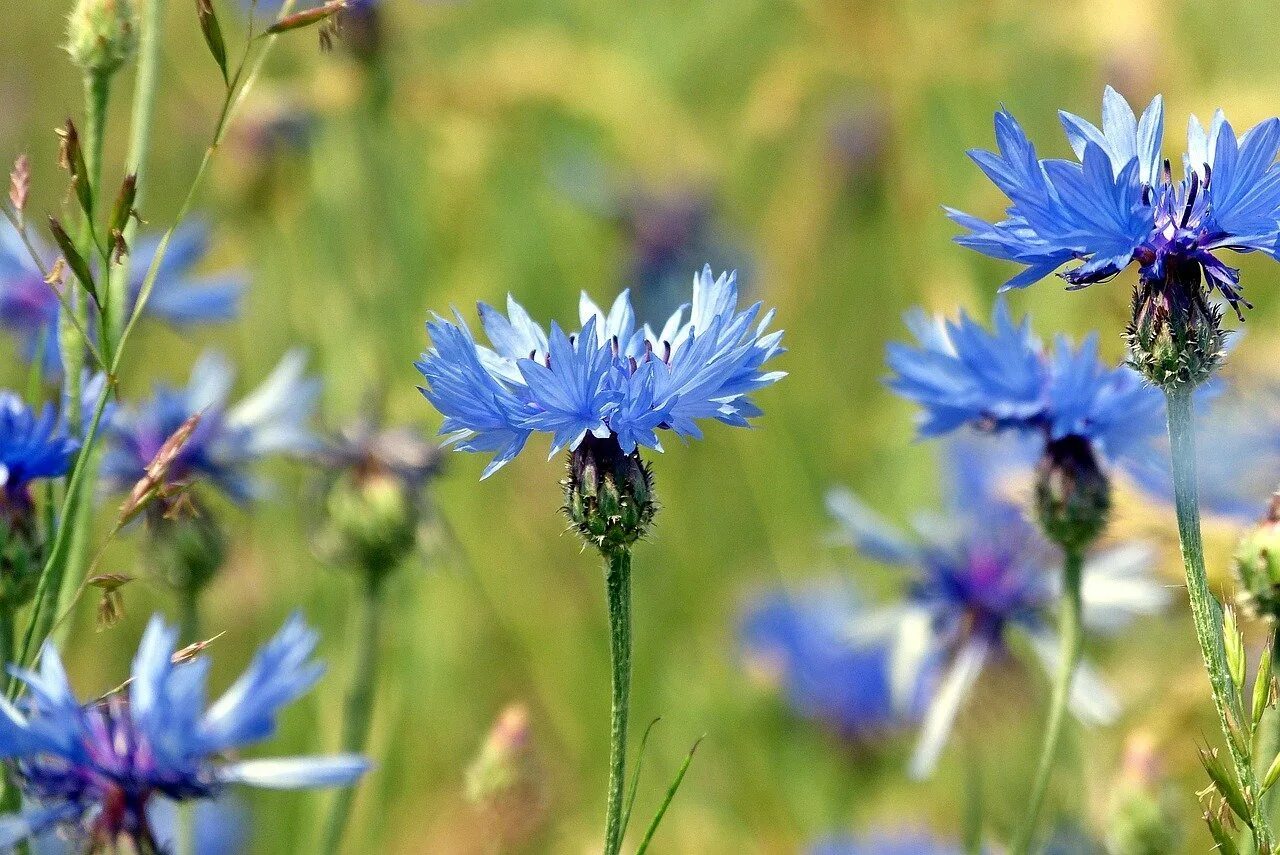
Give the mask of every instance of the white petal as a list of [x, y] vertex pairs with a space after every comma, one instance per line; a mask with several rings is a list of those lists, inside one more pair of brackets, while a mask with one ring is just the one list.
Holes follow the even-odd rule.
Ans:
[[921, 779], [931, 774], [950, 734], [960, 707], [971, 691], [982, 669], [989, 651], [989, 644], [981, 641], [973, 641], [963, 647], [948, 670], [928, 709], [909, 768], [910, 775], [916, 779]]
[[[1114, 722], [1120, 714], [1120, 703], [1109, 687], [1105, 685], [1101, 677], [1089, 663], [1081, 661], [1075, 671], [1068, 701], [1068, 706], [1074, 716], [1084, 724], [1094, 726], [1106, 725]], [[1052, 681], [1056, 677], [1061, 659], [1061, 653], [1056, 639], [1046, 631], [1030, 633], [1031, 646]]]
[[1147, 543], [1129, 543], [1097, 554], [1086, 562], [1083, 573], [1082, 592], [1085, 622], [1089, 628], [1101, 631], [1116, 631], [1138, 616], [1158, 613], [1169, 605], [1171, 594], [1167, 587], [1150, 575], [1155, 559], [1155, 550]]
[[274, 789], [287, 789], [344, 786], [352, 784], [369, 769], [371, 764], [366, 758], [356, 755], [338, 755], [330, 757], [307, 757], [281, 758], [245, 761], [229, 765], [219, 771], [220, 781]]
[[916, 703], [920, 688], [920, 676], [925, 662], [933, 646], [934, 639], [932, 615], [922, 609], [906, 609], [901, 614], [890, 655], [889, 674], [891, 697], [896, 708], [904, 712], [910, 712]]

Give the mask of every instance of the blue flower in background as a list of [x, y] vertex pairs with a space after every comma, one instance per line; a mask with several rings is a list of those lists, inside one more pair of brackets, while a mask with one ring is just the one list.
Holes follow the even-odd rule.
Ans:
[[[194, 855], [239, 855], [247, 851], [249, 824], [248, 810], [234, 792], [226, 791], [213, 798], [200, 800], [194, 803], [193, 818]], [[148, 800], [146, 811], [150, 830], [161, 853], [178, 852], [179, 804], [160, 795]], [[47, 830], [33, 839], [31, 848], [35, 855], [83, 855], [82, 843], [69, 839], [55, 828]]]
[[949, 208], [948, 216], [970, 231], [956, 240], [986, 255], [1023, 264], [1027, 268], [1007, 282], [1003, 288], [1023, 288], [1074, 260], [1082, 262], [1061, 274], [1072, 286], [1081, 287], [1110, 278], [1136, 260], [1143, 278], [1162, 282], [1171, 274], [1189, 275], [1218, 291], [1240, 312], [1239, 272], [1217, 257], [1218, 250], [1259, 251], [1280, 259], [1280, 168], [1273, 163], [1280, 148], [1280, 119], [1268, 119], [1238, 137], [1219, 109], [1207, 132], [1195, 116], [1190, 117], [1182, 180], [1174, 181], [1168, 160], [1162, 162], [1163, 100], [1157, 95], [1139, 119], [1123, 97], [1108, 86], [1103, 94], [1102, 129], [1071, 113], [1059, 112], [1067, 138], [1078, 160], [1040, 159], [1019, 123], [1004, 109], [995, 114], [996, 153], [975, 149], [968, 154], [1011, 201], [1005, 220], [993, 224]]
[[[248, 276], [240, 272], [200, 275], [193, 273], [209, 249], [209, 226], [196, 220], [181, 225], [175, 232], [160, 268], [145, 310], [145, 316], [158, 319], [180, 329], [202, 324], [228, 321], [235, 318]], [[59, 299], [43, 278], [15, 230], [9, 223], [0, 223], [0, 324], [19, 336], [23, 357], [30, 361], [41, 359], [44, 372], [55, 376], [62, 371], [57, 323], [61, 309]], [[133, 309], [159, 242], [159, 236], [145, 235], [137, 239], [130, 257], [129, 310]], [[52, 266], [59, 253], [30, 234], [34, 246], [48, 268]]]
[[209, 660], [201, 655], [177, 665], [174, 660], [177, 631], [157, 616], [152, 618], [138, 649], [128, 690], [84, 705], [74, 696], [56, 649], [49, 643], [42, 649], [39, 672], [11, 669], [29, 693], [15, 705], [0, 701], [0, 755], [12, 763], [26, 803], [21, 813], [0, 818], [0, 845], [9, 847], [55, 826], [90, 842], [115, 841], [120, 834], [156, 845], [147, 809], [155, 796], [180, 801], [217, 798], [232, 783], [279, 789], [342, 786], [355, 782], [370, 766], [364, 758], [352, 755], [235, 761], [226, 755], [272, 736], [279, 710], [312, 688], [324, 667], [311, 659], [318, 636], [295, 614], [257, 654], [247, 670], [220, 699], [206, 709], [205, 699]]
[[[911, 764], [912, 776], [925, 777], [932, 771], [961, 709], [987, 663], [1012, 652], [1008, 642], [1014, 633], [1024, 639], [1040, 665], [1053, 675], [1059, 658], [1053, 614], [1060, 596], [1059, 558], [1017, 506], [1000, 496], [999, 484], [1011, 460], [972, 440], [950, 444], [945, 462], [951, 476], [946, 514], [917, 519], [914, 536], [908, 536], [879, 517], [849, 491], [833, 490], [827, 504], [853, 546], [869, 558], [906, 569], [910, 577], [901, 603], [867, 611], [857, 635], [868, 643], [891, 643], [890, 687], [901, 708], [913, 706], [922, 690], [927, 696], [922, 727]], [[1099, 631], [1115, 631], [1135, 616], [1155, 612], [1167, 603], [1168, 592], [1147, 574], [1153, 555], [1144, 545], [1128, 544], [1095, 554], [1084, 566], [1085, 623]], [[1070, 707], [1086, 723], [1106, 723], [1116, 716], [1119, 705], [1091, 667], [1082, 664], [1073, 685]]]
[[1156, 456], [1153, 441], [1164, 434], [1164, 396], [1127, 365], [1107, 368], [1098, 358], [1096, 333], [1076, 347], [1060, 336], [1049, 353], [1031, 331], [1028, 318], [1015, 325], [1004, 301], [998, 300], [990, 330], [962, 312], [958, 321], [931, 318], [916, 309], [905, 317], [919, 344], [890, 343], [886, 361], [895, 374], [887, 381], [891, 390], [923, 407], [918, 431], [922, 437], [939, 437], [965, 425], [987, 431], [1009, 431], [1033, 435], [1044, 444], [1070, 436], [1084, 437], [1100, 457], [1120, 462], [1135, 472], [1148, 468]]
[[65, 419], [58, 414], [52, 404], [45, 404], [38, 413], [26, 404], [20, 396], [8, 390], [0, 390], [0, 511], [21, 512], [30, 509], [31, 499], [29, 488], [33, 480], [60, 477], [67, 474], [80, 448], [80, 442], [70, 435]]
[[808, 855], [961, 855], [962, 849], [957, 845], [943, 842], [925, 831], [898, 831], [894, 832], [873, 832], [860, 835], [835, 835], [816, 842], [807, 851]]
[[234, 370], [225, 356], [214, 351], [203, 354], [192, 369], [190, 381], [184, 390], [159, 384], [150, 400], [138, 407], [121, 407], [106, 430], [108, 445], [102, 469], [105, 480], [115, 489], [128, 489], [139, 480], [165, 441], [191, 416], [201, 412], [201, 420], [169, 469], [169, 481], [207, 480], [238, 502], [261, 496], [265, 487], [251, 474], [252, 465], [271, 455], [304, 455], [319, 450], [321, 443], [308, 427], [320, 395], [320, 379], [305, 376], [305, 356], [300, 350], [287, 353], [260, 388], [235, 405], [229, 402]]
[[795, 594], [774, 590], [754, 601], [743, 617], [740, 633], [745, 664], [750, 672], [778, 685], [802, 715], [825, 722], [847, 736], [855, 738], [871, 737], [886, 729], [908, 723], [912, 717], [895, 706], [889, 690], [889, 645], [854, 643], [865, 608], [850, 588], [832, 585]]
[[670, 430], [682, 439], [702, 437], [699, 421], [714, 420], [743, 428], [760, 412], [748, 395], [786, 376], [781, 372], [764, 372], [761, 365], [781, 353], [781, 331], [766, 332], [774, 312], [762, 313], [759, 302], [739, 312], [736, 276], [730, 272], [715, 278], [707, 266], [694, 279], [692, 306], [678, 309], [658, 333], [647, 325], [638, 325], [627, 292], [618, 297], [607, 315], [583, 294], [580, 305], [581, 331], [567, 334], [553, 322], [549, 334], [536, 324], [519, 304], [509, 297], [507, 316], [482, 303], [478, 311], [492, 347], [479, 346], [460, 315], [455, 322], [436, 316], [426, 324], [433, 345], [416, 364], [427, 381], [422, 393], [446, 417], [440, 431], [461, 451], [493, 453], [485, 478], [516, 456], [534, 431], [551, 435], [551, 454], [577, 447], [588, 434], [602, 439], [612, 437], [628, 455], [640, 446], [661, 451], [658, 429]]

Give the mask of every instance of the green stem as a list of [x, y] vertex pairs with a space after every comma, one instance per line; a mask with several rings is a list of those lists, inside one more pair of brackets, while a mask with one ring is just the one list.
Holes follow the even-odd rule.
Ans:
[[965, 752], [966, 773], [965, 778], [965, 810], [963, 820], [963, 849], [966, 855], [982, 855], [983, 803], [983, 777], [981, 740], [977, 736], [973, 722], [962, 722]]
[[1081, 656], [1083, 645], [1082, 602], [1082, 585], [1083, 549], [1064, 547], [1063, 603], [1059, 621], [1060, 649], [1060, 661], [1053, 688], [1040, 756], [1028, 803], [1028, 810], [1011, 850], [1016, 855], [1025, 855], [1031, 851], [1035, 836], [1038, 819], [1050, 782], [1065, 723], [1073, 681]]
[[632, 640], [631, 595], [631, 553], [626, 547], [619, 547], [607, 555], [606, 578], [611, 644], [611, 725], [605, 845], [605, 855], [617, 855], [621, 850], [623, 834], [622, 816], [624, 797], [627, 732], [630, 695]]
[[1180, 384], [1167, 389], [1167, 407], [1176, 513], [1191, 609], [1197, 637], [1211, 686], [1214, 705], [1239, 781], [1251, 808], [1255, 835], [1259, 850], [1272, 851], [1274, 840], [1260, 806], [1258, 782], [1247, 755], [1238, 743], [1237, 731], [1232, 718], [1234, 692], [1223, 645], [1221, 608], [1209, 589], [1206, 572], [1197, 497], [1195, 437], [1191, 386]]
[[[158, 88], [159, 48], [163, 22], [164, 0], [143, 0], [141, 38], [133, 99], [127, 172], [136, 176], [138, 181], [134, 207], [141, 211], [147, 184], [144, 180], [150, 147], [150, 140]], [[127, 310], [130, 258], [126, 253], [112, 270], [107, 293], [107, 317], [111, 337], [117, 341], [122, 331]], [[126, 245], [132, 245], [137, 226], [136, 219], [129, 219], [124, 230]]]
[[[374, 570], [367, 574], [364, 588], [352, 683], [347, 696], [343, 725], [341, 749], [343, 753], [359, 754], [364, 751], [372, 721], [384, 601], [381, 580], [386, 573]], [[339, 851], [343, 835], [351, 813], [356, 793], [356, 786], [342, 788], [337, 792], [325, 829], [322, 851], [326, 855], [334, 855]]]

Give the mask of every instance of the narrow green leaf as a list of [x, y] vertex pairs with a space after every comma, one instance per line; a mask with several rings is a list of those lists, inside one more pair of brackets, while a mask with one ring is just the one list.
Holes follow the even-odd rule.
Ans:
[[1272, 643], [1269, 642], [1260, 659], [1258, 671], [1255, 677], [1252, 700], [1252, 718], [1254, 729], [1258, 726], [1270, 698], [1273, 666], [1272, 657]]
[[1200, 749], [1199, 754], [1202, 765], [1214, 784], [1219, 793], [1239, 819], [1253, 829], [1248, 803], [1242, 791], [1214, 750]]
[[49, 216], [49, 225], [51, 233], [66, 262], [84, 289], [94, 299], [95, 303], [99, 302], [96, 286], [88, 264], [75, 247], [73, 242], [60, 222], [55, 217]]
[[1264, 793], [1280, 778], [1280, 755], [1277, 755], [1272, 761], [1263, 778], [1261, 787]]
[[621, 833], [625, 835], [638, 790], [645, 750], [651, 733], [656, 724], [661, 721], [661, 717], [656, 717], [649, 724], [644, 731], [637, 754], [635, 767], [625, 807], [621, 820]]
[[704, 737], [700, 737], [692, 746], [649, 827], [640, 845], [636, 851], [636, 855], [644, 855], [658, 828], [677, 792], [689, 768], [699, 745]]
[[209, 50], [218, 66], [226, 85], [230, 86], [225, 43], [216, 14], [212, 4], [212, 0], [196, 0], [196, 10], [201, 30]]

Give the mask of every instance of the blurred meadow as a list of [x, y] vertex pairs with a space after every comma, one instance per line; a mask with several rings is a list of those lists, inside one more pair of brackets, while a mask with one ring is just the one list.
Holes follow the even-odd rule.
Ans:
[[[180, 385], [203, 348], [219, 347], [238, 365], [237, 391], [255, 387], [290, 347], [303, 346], [323, 383], [322, 424], [334, 428], [372, 410], [433, 435], [440, 419], [416, 389], [427, 314], [516, 296], [535, 317], [574, 319], [580, 289], [602, 303], [629, 286], [644, 320], [665, 317], [703, 263], [740, 270], [749, 295], [776, 307], [789, 352], [777, 362], [789, 378], [758, 395], [765, 414], [749, 432], [713, 427], [695, 449], [673, 441], [653, 461], [662, 509], [652, 536], [635, 551], [635, 729], [661, 715], [647, 749], [637, 815], [649, 816], [694, 739], [706, 736], [652, 850], [664, 853], [793, 853], [833, 830], [924, 828], [957, 839], [965, 807], [962, 739], [953, 742], [932, 780], [907, 780], [911, 731], [852, 741], [794, 713], [760, 666], [743, 662], [737, 631], [743, 608], [759, 590], [848, 577], [871, 595], [896, 589], [900, 574], [833, 544], [823, 494], [845, 484], [895, 522], [938, 504], [936, 447], [913, 441], [912, 408], [883, 388], [885, 342], [906, 337], [901, 314], [912, 305], [985, 317], [1011, 267], [954, 246], [943, 203], [994, 218], [1004, 203], [963, 151], [992, 145], [991, 112], [1004, 103], [1038, 140], [1058, 140], [1057, 107], [1094, 118], [1106, 82], [1139, 104], [1163, 91], [1172, 117], [1224, 107], [1244, 126], [1276, 112], [1278, 19], [1265, 4], [1079, 0], [1064, 3], [774, 0], [624, 3], [607, 0], [384, 0], [377, 32], [348, 32], [325, 54], [310, 34], [280, 43], [218, 158], [198, 210], [214, 231], [207, 269], [244, 268], [251, 276], [240, 319], [187, 334], [146, 326], [122, 368], [122, 398], [144, 398], [158, 378]], [[392, 579], [370, 753], [378, 765], [360, 787], [346, 853], [598, 852], [607, 742], [608, 637], [598, 562], [563, 530], [560, 462], [524, 455], [480, 486], [481, 459], [451, 454], [430, 495], [435, 514], [419, 558]], [[1218, 738], [1181, 587], [1171, 509], [1128, 490], [1117, 504], [1112, 536], [1136, 533], [1157, 542], [1175, 606], [1090, 651], [1126, 704], [1117, 726], [1085, 732], [1073, 722], [1046, 814], [1100, 838], [1129, 745], [1153, 746], [1185, 825], [1184, 852], [1209, 850], [1194, 793], [1204, 785], [1194, 746]], [[329, 671], [320, 688], [288, 711], [273, 754], [334, 750], [355, 633], [353, 579], [316, 556], [319, 473], [304, 464], [272, 464], [274, 496], [249, 508], [217, 507], [233, 535], [232, 558], [203, 598], [203, 626], [214, 642], [214, 685], [223, 686], [294, 607], [318, 626]], [[62, 50], [65, 0], [35, 5], [8, 0], [0, 35], [0, 158], [32, 157], [32, 211], [54, 210], [63, 191], [52, 127], [81, 110], [80, 80]], [[170, 2], [164, 26], [154, 159], [143, 219], [168, 224], [205, 148], [221, 93], [189, 2]], [[984, 808], [992, 839], [1005, 839], [1017, 823], [1036, 756], [1048, 684], [1040, 673], [991, 673], [960, 728], [981, 735]], [[466, 773], [494, 722], [512, 702], [528, 707], [538, 783], [512, 817], [485, 815], [466, 801]], [[147, 615], [175, 609], [163, 585], [145, 581], [125, 588], [126, 621], [97, 632], [89, 606], [75, 616], [67, 666], [83, 692], [105, 691], [122, 680]], [[1105, 358], [1121, 360], [1131, 281], [1125, 278], [1071, 295], [1050, 279], [1009, 298], [1045, 338], [1099, 329]], [[290, 792], [247, 795], [253, 853], [314, 852], [328, 795]], [[1276, 372], [1277, 272], [1252, 258], [1242, 261], [1256, 303], [1232, 368]], [[108, 117], [107, 185], [117, 182], [127, 143], [127, 83]], [[139, 534], [127, 531], [105, 554], [107, 570], [148, 576]], [[1226, 563], [1240, 524], [1210, 521], [1210, 572], [1229, 594]], [[23, 389], [28, 373], [11, 336], [0, 337], [1, 385]], [[496, 825], [527, 822], [511, 850], [494, 844]], [[217, 3], [229, 34], [243, 26], [235, 2]]]

